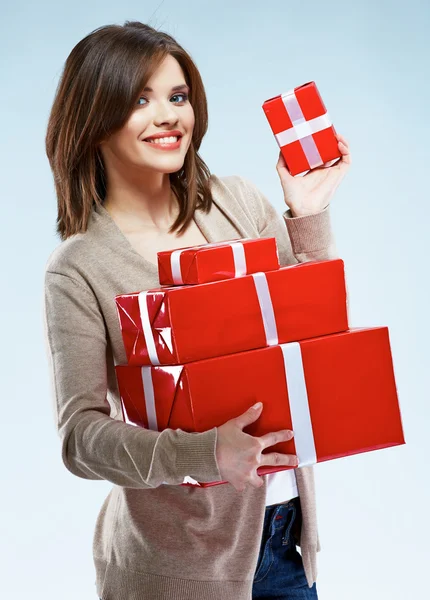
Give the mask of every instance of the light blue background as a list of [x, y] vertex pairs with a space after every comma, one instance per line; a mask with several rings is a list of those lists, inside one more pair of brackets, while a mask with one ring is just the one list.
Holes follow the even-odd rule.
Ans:
[[407, 444], [316, 465], [318, 513], [322, 550], [318, 555], [318, 585], [320, 600], [400, 600], [426, 597], [428, 592], [430, 491], [428, 459], [429, 399], [429, 197], [428, 188], [429, 150], [429, 5], [420, 1], [348, 2], [210, 2], [87, 2], [14, 1], [3, 5], [1, 13], [1, 161], [2, 385], [1, 454], [2, 458], [1, 533], [2, 597], [9, 600], [95, 600], [92, 536], [97, 513], [112, 484], [86, 481], [70, 475], [61, 462], [59, 440], [55, 431], [42, 325], [43, 276], [46, 259], [59, 241], [55, 234], [56, 202], [52, 178], [44, 147], [47, 119], [63, 63], [74, 45], [97, 26], [139, 19], [172, 34], [192, 54], [202, 74], [208, 96], [210, 127], [200, 153], [216, 175], [239, 174], [254, 181], [280, 211], [284, 209], [282, 191], [275, 167], [279, 150], [260, 106], [264, 100], [310, 80], [315, 80], [338, 132], [348, 139], [354, 163], [331, 202], [332, 220], [339, 253], [345, 262], [350, 296], [350, 320], [353, 327], [388, 325]]

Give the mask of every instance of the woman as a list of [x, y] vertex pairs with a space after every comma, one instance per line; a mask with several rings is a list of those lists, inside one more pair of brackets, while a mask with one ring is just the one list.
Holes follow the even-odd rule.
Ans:
[[[190, 56], [172, 37], [139, 22], [126, 22], [124, 26], [101, 26], [78, 43], [69, 56], [57, 90], [48, 125], [46, 147], [55, 182], [58, 205], [57, 231], [62, 241], [48, 259], [45, 276], [46, 328], [55, 394], [56, 417], [64, 465], [80, 478], [111, 481], [113, 485], [98, 514], [93, 546], [97, 593], [102, 600], [208, 599], [243, 600], [253, 598], [316, 598], [316, 552], [320, 549], [316, 523], [313, 467], [287, 470], [270, 477], [257, 475], [256, 467], [263, 464], [297, 464], [293, 455], [260, 454], [263, 449], [292, 437], [289, 431], [274, 432], [258, 438], [241, 431], [262, 413], [253, 408], [220, 426], [198, 434], [179, 430], [151, 431], [123, 422], [114, 365], [127, 363], [113, 297], [118, 294], [159, 287], [156, 262], [157, 251], [241, 237], [277, 237], [281, 265], [337, 257], [330, 225], [328, 203], [351, 162], [345, 139], [338, 136], [343, 159], [335, 166], [293, 179], [287, 170], [281, 154], [276, 165], [288, 209], [282, 219], [254, 184], [239, 176], [216, 177], [197, 153], [208, 126], [206, 97], [200, 75]], [[227, 484], [204, 488], [179, 486], [187, 475], [201, 482], [228, 480]], [[160, 134], [172, 137], [164, 146], [153, 140]]]

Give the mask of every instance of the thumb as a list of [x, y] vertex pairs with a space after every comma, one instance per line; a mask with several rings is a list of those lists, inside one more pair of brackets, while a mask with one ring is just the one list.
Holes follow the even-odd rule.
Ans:
[[263, 404], [259, 402], [251, 407], [240, 416], [236, 418], [236, 422], [238, 426], [242, 429], [256, 420], [260, 416]]

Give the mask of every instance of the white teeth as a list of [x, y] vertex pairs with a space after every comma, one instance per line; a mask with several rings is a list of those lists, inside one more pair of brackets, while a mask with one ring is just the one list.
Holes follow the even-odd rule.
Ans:
[[175, 143], [178, 139], [178, 137], [174, 136], [170, 136], [172, 137], [167, 137], [144, 140], [151, 143], [164, 144]]

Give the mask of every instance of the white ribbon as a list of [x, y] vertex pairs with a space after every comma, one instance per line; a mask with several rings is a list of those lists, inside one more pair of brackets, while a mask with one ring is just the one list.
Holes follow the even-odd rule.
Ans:
[[142, 377], [143, 387], [146, 409], [148, 424], [148, 429], [158, 431], [158, 426], [155, 402], [155, 395], [152, 377], [152, 367], [148, 366], [143, 366], [145, 367], [141, 367], [141, 373]]
[[266, 274], [262, 272], [252, 274], [260, 307], [266, 338], [266, 342], [268, 346], [274, 345], [278, 344], [278, 335], [276, 321], [274, 311], [267, 280]]
[[280, 148], [295, 141], [299, 140], [311, 169], [321, 165], [330, 166], [339, 160], [339, 158], [324, 163], [314, 140], [312, 134], [331, 127], [332, 123], [331, 119], [327, 111], [322, 115], [310, 120], [306, 121], [299, 103], [293, 88], [281, 95], [283, 103], [292, 123], [292, 127], [274, 135]]
[[[152, 376], [152, 366], [143, 366], [141, 369], [141, 375], [143, 387], [144, 400], [145, 404], [148, 423], [148, 429], [158, 431], [158, 426], [155, 402], [155, 394]], [[124, 402], [122, 402], [124, 417], [125, 422], [134, 425], [137, 423], [132, 422], [129, 417]]]
[[233, 257], [235, 269], [235, 278], [241, 277], [247, 275], [247, 267], [245, 254], [244, 247], [243, 243], [239, 242], [235, 242], [230, 244], [233, 252]]
[[290, 411], [292, 419], [292, 427], [297, 456], [299, 461], [298, 467], [315, 464], [317, 460], [313, 430], [310, 414], [308, 397], [307, 392], [300, 344], [297, 341], [280, 345], [283, 355], [286, 383], [288, 392]]
[[208, 248], [223, 246], [229, 246], [232, 248], [235, 271], [235, 277], [246, 275], [247, 271], [246, 261], [244, 249], [242, 242], [252, 238], [244, 238], [240, 241], [234, 242], [216, 242], [203, 245], [179, 249], [172, 252], [170, 258], [173, 283], [176, 285], [182, 285], [183, 281], [180, 262], [181, 254], [186, 251], [193, 250], [204, 250]]
[[155, 365], [159, 365], [161, 364], [158, 357], [157, 351], [150, 320], [147, 302], [148, 291], [143, 291], [138, 294], [138, 301], [143, 333], [148, 354], [151, 364]]

